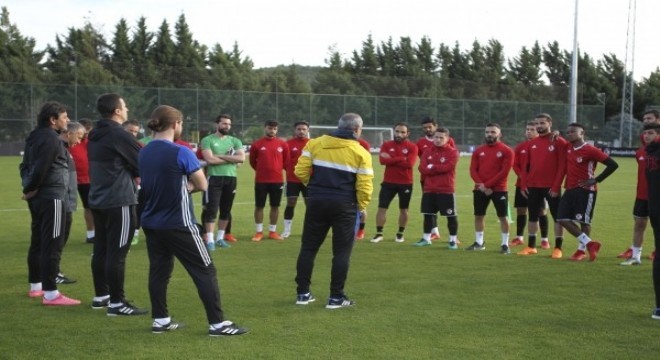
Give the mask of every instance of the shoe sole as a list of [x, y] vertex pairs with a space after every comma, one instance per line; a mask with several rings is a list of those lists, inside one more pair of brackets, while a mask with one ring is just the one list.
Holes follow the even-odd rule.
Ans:
[[641, 265], [641, 262], [623, 262], [619, 264], [621, 265], [619, 266], [637, 266]]
[[316, 300], [311, 300], [309, 301], [296, 301], [296, 305], [308, 305], [310, 303], [315, 301]]
[[375, 239], [371, 239], [370, 242], [373, 243], [378, 243], [382, 241], [384, 239], [382, 238], [379, 238]]
[[328, 309], [333, 309], [346, 308], [354, 306], [354, 304], [352, 305], [345, 305], [347, 306], [341, 305], [326, 305], [325, 308]]

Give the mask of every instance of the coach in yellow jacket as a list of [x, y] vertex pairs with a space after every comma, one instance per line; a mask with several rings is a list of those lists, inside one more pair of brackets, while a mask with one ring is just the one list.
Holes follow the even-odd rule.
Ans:
[[309, 141], [302, 152], [294, 171], [295, 175], [307, 186], [308, 192], [307, 203], [300, 251], [297, 262], [297, 305], [305, 305], [316, 300], [310, 291], [311, 278], [315, 258], [331, 227], [332, 228], [333, 256], [331, 273], [330, 294], [326, 308], [333, 309], [354, 305], [353, 301], [348, 299], [344, 291], [355, 234], [359, 210], [365, 210], [371, 199], [373, 188], [373, 171], [371, 154], [362, 147], [357, 140], [361, 134], [363, 121], [360, 115], [353, 113], [346, 113], [339, 119], [337, 129], [330, 135], [325, 135]]

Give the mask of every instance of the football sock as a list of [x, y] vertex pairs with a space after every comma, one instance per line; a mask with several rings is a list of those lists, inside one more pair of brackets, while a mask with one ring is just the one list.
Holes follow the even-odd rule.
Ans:
[[159, 325], [163, 326], [169, 324], [171, 321], [171, 317], [165, 317], [167, 318], [162, 318], [154, 319], [154, 323], [155, 322]]
[[588, 235], [584, 234], [586, 233], [581, 233], [578, 237], [578, 241], [580, 241], [580, 243], [586, 246], [591, 240]]
[[263, 232], [263, 223], [258, 223], [260, 224], [256, 224], [256, 232]]
[[517, 215], [516, 222], [516, 234], [519, 238], [524, 236], [524, 230], [526, 226], [527, 222], [527, 216], [526, 214], [524, 215]]
[[270, 224], [269, 227], [269, 232], [276, 232], [277, 225], [276, 224], [274, 225], [275, 224]]
[[557, 237], [555, 237], [555, 248], [560, 249], [562, 249], [563, 243], [563, 237], [559, 236]]
[[642, 248], [640, 247], [632, 247], [632, 258], [634, 258], [638, 260], [640, 260], [642, 252]]
[[475, 242], [479, 245], [483, 245], [484, 241], [484, 232], [482, 231], [480, 232], [475, 232], [475, 236], [476, 238]]
[[87, 238], [91, 238], [95, 237], [95, 230], [90, 230], [92, 231], [87, 231]]
[[216, 241], [224, 240], [225, 230], [218, 230], [217, 232]]
[[540, 215], [538, 221], [542, 239], [543, 238], [547, 238], [549, 229], [548, 224], [548, 218], [547, 214], [545, 215]]
[[38, 291], [42, 290], [42, 283], [40, 282], [38, 283], [30, 283], [30, 290], [33, 291]]
[[501, 233], [501, 245], [504, 245], [508, 246], [509, 240], [509, 233]]
[[528, 234], [528, 247], [532, 248], [536, 248], [536, 234]]
[[383, 226], [377, 226], [376, 229], [376, 233], [378, 234], [382, 234], [383, 232]]
[[51, 291], [44, 291], [44, 298], [47, 300], [52, 300], [56, 299], [59, 295], [59, 291], [57, 290], [53, 290]]

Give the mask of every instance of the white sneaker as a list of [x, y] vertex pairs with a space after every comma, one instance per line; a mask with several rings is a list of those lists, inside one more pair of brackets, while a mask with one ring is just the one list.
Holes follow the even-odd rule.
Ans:
[[377, 234], [369, 241], [372, 243], [378, 243], [383, 240], [383, 236], [381, 234]]
[[630, 266], [641, 265], [641, 260], [634, 258], [629, 258], [629, 259], [625, 261], [620, 263], [621, 266]]
[[289, 233], [291, 232], [285, 231], [282, 234], [281, 232], [281, 236], [282, 238], [286, 238], [290, 237], [291, 234]]
[[399, 236], [395, 237], [395, 242], [400, 243], [404, 242], [405, 240], [403, 236], [399, 237], [397, 237]]

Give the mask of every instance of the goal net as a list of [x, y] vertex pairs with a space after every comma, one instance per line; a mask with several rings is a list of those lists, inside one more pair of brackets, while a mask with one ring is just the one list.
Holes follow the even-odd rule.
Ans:
[[[363, 127], [362, 130], [361, 138], [365, 140], [370, 144], [371, 152], [374, 153], [378, 153], [383, 142], [393, 140], [393, 129], [390, 127]], [[329, 134], [336, 130], [337, 126], [310, 126], [309, 137], [311, 138], [320, 136], [325, 134]]]

